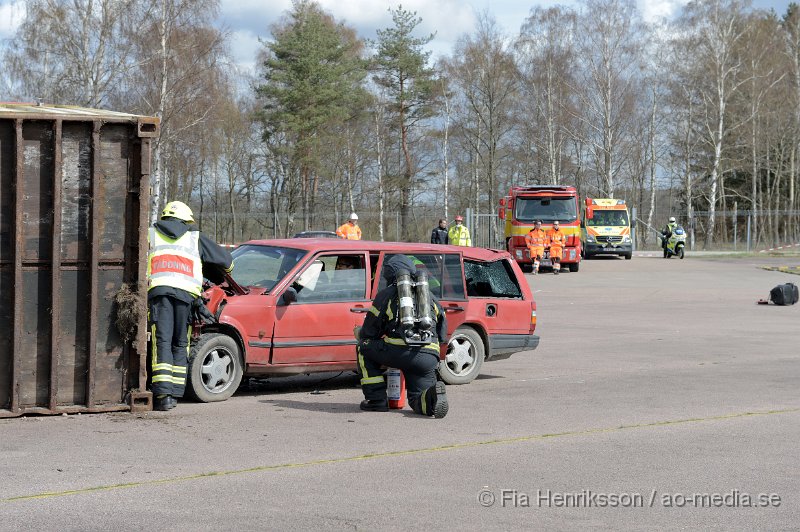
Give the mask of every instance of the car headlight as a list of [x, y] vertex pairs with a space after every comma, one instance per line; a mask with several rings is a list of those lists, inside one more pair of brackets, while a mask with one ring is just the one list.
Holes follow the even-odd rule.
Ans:
[[623, 243], [631, 243], [631, 236], [629, 235], [624, 235], [623, 239]]
[[517, 249], [515, 252], [516, 254], [516, 258], [520, 260], [523, 259], [523, 253], [521, 249]]
[[595, 239], [594, 236], [590, 235], [587, 235], [586, 241], [588, 242], [586, 243], [595, 243]]

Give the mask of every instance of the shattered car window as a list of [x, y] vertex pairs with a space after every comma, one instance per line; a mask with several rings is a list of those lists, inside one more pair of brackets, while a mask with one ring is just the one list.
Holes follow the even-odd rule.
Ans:
[[258, 286], [270, 290], [294, 267], [307, 252], [302, 250], [272, 246], [250, 245], [242, 245], [232, 252], [234, 268], [231, 274], [235, 281], [242, 286]]
[[522, 298], [521, 290], [515, 279], [509, 263], [505, 259], [492, 262], [481, 262], [465, 260], [464, 265], [468, 296], [504, 298]]

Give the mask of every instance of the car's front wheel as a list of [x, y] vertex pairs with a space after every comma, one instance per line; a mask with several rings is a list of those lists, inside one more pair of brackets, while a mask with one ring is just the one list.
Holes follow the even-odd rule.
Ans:
[[469, 327], [460, 327], [451, 335], [445, 359], [440, 362], [439, 371], [442, 380], [448, 384], [465, 384], [471, 382], [479, 375], [485, 356], [484, 344], [479, 334], [473, 329]]
[[188, 367], [188, 374], [189, 380], [187, 388], [189, 395], [202, 402], [224, 401], [230, 397], [240, 385], [243, 373], [240, 350], [235, 340], [228, 335], [212, 333], [202, 335], [197, 342], [193, 344], [190, 355]]

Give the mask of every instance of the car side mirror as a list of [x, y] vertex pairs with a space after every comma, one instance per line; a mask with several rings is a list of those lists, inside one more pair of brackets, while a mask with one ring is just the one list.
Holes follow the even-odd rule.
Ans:
[[279, 302], [279, 306], [285, 306], [297, 302], [297, 292], [295, 288], [289, 287], [283, 294]]

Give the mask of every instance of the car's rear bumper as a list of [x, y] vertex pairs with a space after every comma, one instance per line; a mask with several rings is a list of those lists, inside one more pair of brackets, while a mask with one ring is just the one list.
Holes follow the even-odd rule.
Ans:
[[540, 339], [538, 335], [524, 334], [497, 334], [489, 336], [490, 351], [485, 360], [498, 360], [505, 359], [517, 352], [537, 349]]

